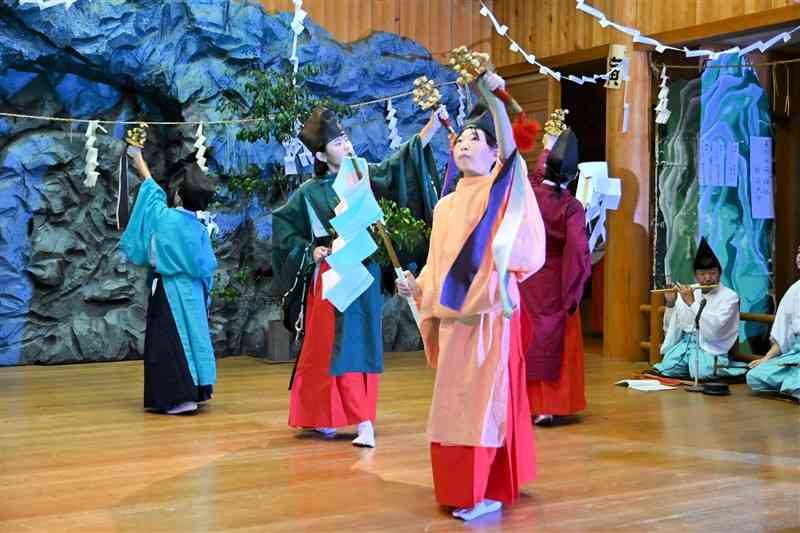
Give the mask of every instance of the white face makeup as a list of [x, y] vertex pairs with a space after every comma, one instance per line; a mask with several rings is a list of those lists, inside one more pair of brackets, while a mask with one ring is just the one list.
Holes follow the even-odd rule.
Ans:
[[453, 153], [457, 168], [466, 176], [483, 176], [487, 175], [491, 172], [492, 164], [497, 160], [497, 147], [493, 148], [487, 143], [485, 131], [475, 128], [466, 128], [457, 138], [453, 148]]

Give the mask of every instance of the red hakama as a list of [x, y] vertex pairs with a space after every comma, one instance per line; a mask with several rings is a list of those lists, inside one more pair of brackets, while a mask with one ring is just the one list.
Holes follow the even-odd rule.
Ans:
[[378, 392], [379, 375], [367, 373], [347, 373], [334, 377], [330, 373], [335, 327], [335, 313], [333, 305], [322, 297], [322, 273], [330, 268], [324, 262], [308, 291], [305, 321], [305, 335], [291, 392], [289, 419], [289, 426], [305, 428], [335, 428], [356, 425], [364, 421], [375, 421]]

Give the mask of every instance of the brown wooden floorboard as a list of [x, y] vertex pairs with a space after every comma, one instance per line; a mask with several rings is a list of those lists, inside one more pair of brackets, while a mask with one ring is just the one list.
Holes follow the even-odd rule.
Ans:
[[0, 369], [0, 532], [113, 531], [361, 531], [737, 531], [800, 531], [800, 407], [788, 402], [753, 397], [745, 385], [734, 385], [731, 397], [711, 397], [676, 391], [643, 394], [611, 385], [644, 365], [587, 356], [588, 410], [572, 424], [536, 430], [539, 479], [526, 486], [520, 504], [466, 526], [449, 517], [434, 501], [425, 426], [433, 377], [420, 354], [390, 354], [382, 381], [377, 428], [378, 448], [370, 451], [351, 447], [348, 436], [330, 442], [286, 428], [288, 365], [271, 365], [247, 356], [219, 360], [219, 383], [213, 401], [198, 415], [178, 417], [149, 414], [141, 411], [142, 379], [141, 361], [49, 367], [35, 366]]

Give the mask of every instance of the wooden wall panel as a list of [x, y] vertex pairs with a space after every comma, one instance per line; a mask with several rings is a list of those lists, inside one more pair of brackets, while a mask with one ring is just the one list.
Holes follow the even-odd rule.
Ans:
[[[494, 64], [502, 66], [519, 62], [520, 57], [509, 50], [507, 40], [495, 34], [488, 19], [479, 15], [480, 0], [305, 0], [304, 7], [313, 20], [323, 26], [342, 42], [350, 42], [367, 36], [374, 31], [388, 31], [416, 40], [441, 59], [443, 52], [462, 44], [492, 52]], [[626, 37], [615, 30], [602, 28], [594, 18], [576, 10], [574, 0], [486, 0], [500, 21], [510, 27], [510, 35], [528, 51], [541, 58], [623, 41]], [[794, 5], [792, 0], [591, 0], [590, 4], [610, 15], [615, 21], [634, 20], [633, 25], [648, 35]], [[269, 11], [288, 11], [294, 9], [291, 0], [261, 0], [262, 5]]]
[[336, 14], [336, 23], [334, 27], [345, 35], [344, 42], [349, 42], [354, 41], [360, 38], [364, 28], [372, 28], [372, 2], [365, 2], [361, 0], [337, 0], [337, 4], [341, 3], [346, 4], [347, 9], [333, 9]]
[[428, 42], [430, 36], [430, 3], [426, 0], [400, 0], [400, 34], [422, 43]]
[[[540, 75], [530, 75], [532, 76], [518, 77], [508, 81], [508, 89], [511, 95], [516, 99], [528, 116], [536, 119], [543, 125], [552, 110], [560, 106], [560, 88], [558, 84], [551, 82], [550, 78]], [[537, 158], [541, 150], [541, 145], [538, 145], [535, 150], [525, 155], [529, 172], [533, 172]]]
[[[467, 45], [482, 51], [490, 51], [492, 30], [490, 22], [479, 14], [480, 0], [305, 0], [303, 6], [313, 20], [330, 32], [338, 41], [351, 42], [366, 37], [375, 31], [391, 32], [417, 41], [431, 52], [438, 60], [443, 61], [446, 52], [459, 45]], [[293, 10], [292, 0], [260, 0], [266, 10], [276, 12]], [[487, 5], [493, 6], [493, 0], [486, 0]]]
[[396, 0], [372, 0], [372, 19], [370, 27], [375, 31], [381, 31], [393, 33], [399, 33], [399, 23], [400, 19], [399, 4]]
[[[475, 41], [480, 39], [480, 32], [473, 36], [473, 21], [476, 26], [480, 21], [475, 17], [476, 9], [479, 10], [479, 4], [477, 0], [461, 0], [453, 4], [457, 4], [457, 8], [452, 10], [452, 35], [454, 46], [467, 45]], [[484, 20], [484, 24], [486, 37], [490, 39], [490, 26], [488, 22]], [[478, 15], [477, 17], [483, 18]]]
[[[541, 58], [563, 54], [616, 42], [624, 42], [625, 36], [613, 29], [602, 28], [593, 17], [577, 11], [574, 0], [495, 0], [493, 10], [500, 22], [510, 26], [509, 34], [529, 52]], [[610, 16], [613, 20], [621, 22], [625, 20], [647, 34], [652, 34], [679, 29], [784, 7], [797, 5], [791, 0], [593, 0], [589, 4]], [[496, 65], [503, 66], [520, 62], [520, 56], [508, 50], [508, 41], [492, 32], [492, 55]]]
[[[304, 0], [303, 8], [309, 13], [311, 18], [315, 20], [326, 20], [327, 10], [325, 5], [331, 3], [324, 0]], [[271, 0], [272, 4], [281, 4], [269, 10], [271, 11], [293, 11], [294, 7], [292, 4], [291, 0]], [[333, 32], [331, 25], [325, 26], [327, 30]]]
[[[461, 0], [455, 0], [452, 4], [457, 5], [464, 4], [464, 9], [469, 9], [472, 31], [472, 36], [473, 40], [469, 42], [458, 42], [454, 43], [455, 46], [466, 45], [473, 49], [482, 51], [491, 52], [492, 35], [494, 35], [494, 31], [493, 27], [487, 18], [483, 17], [479, 14], [480, 6], [479, 0], [473, 0], [468, 3]], [[485, 2], [490, 8], [494, 9], [493, 2]]]
[[429, 44], [428, 48], [432, 53], [438, 57], [442, 57], [445, 53], [453, 48], [453, 30], [452, 25], [453, 19], [452, 14], [454, 10], [451, 2], [429, 2]]

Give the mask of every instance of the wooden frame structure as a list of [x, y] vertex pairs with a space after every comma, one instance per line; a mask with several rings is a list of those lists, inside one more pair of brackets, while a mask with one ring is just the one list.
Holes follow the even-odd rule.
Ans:
[[[607, 91], [606, 128], [606, 156], [611, 174], [622, 178], [623, 198], [619, 210], [608, 214], [609, 244], [606, 252], [603, 345], [604, 356], [636, 361], [643, 359], [642, 348], [648, 349], [650, 362], [659, 361], [662, 304], [654, 304], [652, 295], [648, 296], [651, 283], [648, 272], [652, 253], [649, 238], [652, 139], [652, 74], [650, 53], [651, 47], [634, 42], [620, 33], [611, 41], [627, 45], [629, 51], [632, 80], [628, 87], [629, 131], [623, 134], [620, 129], [623, 108], [622, 91]], [[785, 6], [657, 33], [650, 35], [665, 44], [676, 45], [696, 43], [749, 31], [773, 29], [800, 21], [800, 6]], [[603, 59], [608, 55], [609, 43], [542, 58], [543, 64], [567, 71], [569, 66]], [[508, 79], [513, 93], [514, 79], [530, 76], [533, 71], [531, 65], [521, 62], [500, 67], [499, 73]], [[615, 12], [622, 24], [636, 25], [633, 11], [621, 9]], [[771, 315], [742, 313], [742, 319], [771, 323]], [[551, 88], [550, 107], [558, 107], [552, 103], [559, 95]], [[649, 334], [651, 340], [640, 341]], [[625, 329], [617, 326], [626, 323]]]
[[[645, 350], [649, 355], [648, 359], [650, 364], [653, 365], [661, 361], [660, 349], [664, 339], [663, 324], [663, 316], [665, 312], [664, 298], [663, 293], [652, 291], [650, 293], [650, 303], [640, 305], [639, 310], [649, 317], [649, 338], [639, 343], [641, 349]], [[740, 320], [757, 322], [771, 324], [774, 320], [774, 315], [769, 314], [747, 313], [740, 313]], [[751, 360], [756, 357], [745, 357], [746, 359]]]

